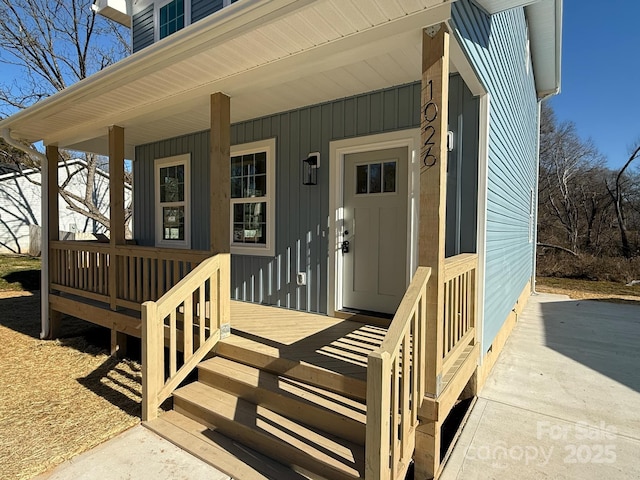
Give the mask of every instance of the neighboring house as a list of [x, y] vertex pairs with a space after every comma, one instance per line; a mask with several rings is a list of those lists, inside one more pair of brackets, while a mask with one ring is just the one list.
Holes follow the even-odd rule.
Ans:
[[[54, 336], [62, 312], [112, 328], [112, 349], [124, 348], [123, 334], [143, 337], [143, 417], [154, 430], [239, 478], [250, 478], [258, 469], [271, 478], [287, 478], [263, 457], [236, 448], [225, 435], [278, 461], [325, 478], [403, 478], [412, 457], [418, 478], [438, 476], [448, 445], [443, 445], [442, 426], [457, 401], [477, 394], [534, 287], [539, 101], [560, 91], [562, 0], [325, 0], [151, 1], [97, 0], [95, 10], [132, 28], [134, 55], [0, 123], [2, 137], [44, 141], [51, 165], [59, 147], [110, 155], [112, 222], [122, 217], [122, 160], [133, 159], [136, 246], [125, 246], [123, 231], [114, 230], [109, 247], [60, 241], [49, 231], [50, 292], [43, 297], [43, 335]], [[213, 348], [217, 356], [199, 365], [199, 381], [174, 390]], [[175, 411], [157, 418], [157, 405], [173, 394]], [[50, 195], [48, 221], [56, 223], [56, 196]]]
[[[39, 227], [41, 223], [41, 172], [35, 169], [19, 169], [16, 165], [0, 165], [0, 253], [30, 253], [36, 255], [40, 253]], [[59, 198], [59, 231], [65, 233], [65, 238], [92, 238], [92, 234], [105, 233], [105, 228], [100, 223], [70, 209], [60, 195]], [[58, 166], [58, 180], [61, 185], [72, 174], [72, 178], [65, 189], [71, 193], [84, 197], [86, 192], [87, 176], [86, 163], [82, 160], [76, 159], [66, 163], [60, 162]], [[93, 202], [108, 219], [109, 207], [108, 173], [98, 169], [92, 195]]]

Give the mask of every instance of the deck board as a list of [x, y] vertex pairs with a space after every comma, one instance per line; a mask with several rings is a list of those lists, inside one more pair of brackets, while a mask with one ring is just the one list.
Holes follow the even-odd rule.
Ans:
[[384, 327], [372, 325], [310, 313], [237, 301], [231, 301], [231, 319], [232, 335], [221, 342], [264, 354], [312, 365], [361, 380], [366, 380], [367, 354], [380, 346], [386, 332]]

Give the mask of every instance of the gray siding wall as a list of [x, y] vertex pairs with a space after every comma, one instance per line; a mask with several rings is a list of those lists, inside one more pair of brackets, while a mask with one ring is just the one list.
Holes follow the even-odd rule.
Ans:
[[484, 348], [488, 349], [513, 307], [519, 295], [532, 276], [534, 245], [529, 242], [529, 225], [530, 191], [536, 184], [537, 146], [537, 100], [532, 69], [527, 69], [527, 28], [523, 8], [512, 9], [490, 17], [468, 0], [461, 0], [453, 4], [452, 15], [455, 32], [482, 81], [491, 94], [490, 113], [487, 225], [487, 236], [484, 329], [483, 334]]
[[[329, 159], [329, 141], [351, 137], [418, 127], [420, 123], [420, 83], [415, 83], [299, 109], [233, 125], [231, 131], [231, 141], [234, 145], [276, 137], [276, 257], [232, 255], [232, 298], [322, 313], [326, 313], [327, 297]], [[154, 159], [188, 152], [192, 154], [192, 249], [206, 249], [209, 241], [209, 217], [207, 213], [209, 189], [208, 171], [209, 132], [202, 132], [137, 147], [134, 165], [135, 199], [135, 238], [143, 245], [154, 245], [154, 210], [153, 167]], [[302, 186], [300, 166], [302, 159], [315, 150], [321, 153], [321, 162], [317, 186]], [[296, 286], [296, 272], [307, 272], [307, 286]]]
[[133, 15], [132, 22], [132, 50], [135, 52], [154, 43], [154, 20], [153, 16], [154, 8], [153, 3], [143, 10]]
[[133, 163], [134, 183], [134, 203], [135, 207], [134, 222], [135, 238], [140, 245], [151, 246], [155, 245], [155, 212], [154, 163], [155, 159], [191, 153], [191, 226], [192, 250], [209, 250], [209, 218], [208, 201], [209, 193], [208, 180], [210, 171], [209, 160], [209, 132], [205, 131], [136, 147], [136, 159]]
[[191, 9], [191, 24], [223, 8], [223, 0], [192, 0]]
[[448, 156], [447, 184], [446, 227], [446, 240], [445, 253], [447, 257], [463, 253], [476, 253], [477, 241], [477, 209], [478, 187], [478, 168], [479, 102], [478, 98], [474, 97], [459, 75], [452, 75], [450, 79], [449, 92], [449, 130], [453, 132], [453, 147]]

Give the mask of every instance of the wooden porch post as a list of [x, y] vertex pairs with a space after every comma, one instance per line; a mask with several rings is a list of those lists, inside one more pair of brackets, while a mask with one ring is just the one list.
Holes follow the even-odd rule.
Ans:
[[[432, 271], [427, 290], [427, 340], [426, 395], [436, 399], [440, 393], [443, 348], [442, 344], [443, 332], [441, 327], [444, 317], [444, 286], [442, 281], [444, 273], [446, 209], [447, 136], [448, 122], [449, 74], [449, 33], [445, 23], [424, 29], [422, 53], [421, 148], [419, 242], [419, 265], [432, 267]], [[443, 418], [422, 422], [416, 431], [415, 478], [431, 478], [437, 475], [440, 465], [441, 427]]]
[[[109, 280], [110, 306], [112, 310], [116, 310], [117, 285], [119, 272], [117, 268], [116, 245], [125, 245], [124, 207], [125, 209], [124, 192], [124, 128], [115, 125], [109, 127], [109, 175], [110, 209], [110, 244], [111, 248]], [[126, 334], [118, 332], [114, 323], [111, 332], [111, 355], [126, 356]]]
[[209, 182], [210, 188], [210, 251], [214, 254], [230, 252], [230, 124], [230, 98], [219, 92], [211, 95], [210, 157], [211, 157]]
[[[46, 266], [49, 270], [47, 277], [49, 284], [51, 281], [51, 267], [52, 263], [50, 242], [59, 240], [59, 198], [58, 172], [59, 150], [57, 146], [53, 145], [46, 145], [47, 168], [41, 170], [46, 173], [47, 178], [41, 180], [47, 184], [47, 198], [43, 201], [47, 201], [47, 215], [48, 233], [47, 237], [41, 235], [41, 252], [47, 252], [46, 258], [47, 258]], [[49, 320], [49, 331], [44, 333], [49, 338], [56, 338], [59, 334], [61, 313], [53, 310], [47, 305]], [[49, 291], [49, 285], [42, 285], [40, 289]], [[46, 300], [48, 303], [48, 294]]]

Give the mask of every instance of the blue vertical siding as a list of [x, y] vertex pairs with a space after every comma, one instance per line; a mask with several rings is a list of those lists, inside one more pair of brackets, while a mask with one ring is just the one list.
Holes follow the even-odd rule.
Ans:
[[485, 348], [489, 347], [512, 309], [519, 295], [532, 276], [532, 262], [534, 247], [528, 238], [530, 190], [535, 187], [537, 156], [537, 100], [532, 69], [527, 69], [527, 25], [523, 8], [512, 9], [490, 17], [469, 0], [461, 0], [453, 4], [452, 19], [456, 34], [482, 81], [491, 95], [490, 115], [487, 217], [485, 305], [483, 339]]
[[[232, 255], [232, 297], [238, 299], [322, 313], [326, 313], [327, 299], [329, 172], [329, 145], [331, 141], [357, 136], [420, 127], [420, 82], [302, 108], [232, 125], [231, 132], [231, 145], [276, 138], [276, 257]], [[209, 132], [205, 131], [137, 147], [134, 165], [135, 219], [134, 232], [139, 244], [154, 245], [154, 207], [153, 164], [155, 158], [191, 153], [192, 189], [192, 249], [207, 249], [209, 244], [209, 226], [208, 203], [201, 200], [209, 197]], [[321, 162], [317, 186], [302, 186], [300, 166], [303, 158], [315, 150], [321, 153]], [[296, 272], [307, 272], [307, 286], [297, 286]]]
[[132, 49], [134, 53], [141, 49], [146, 47], [154, 43], [154, 5], [152, 4], [143, 10], [133, 15], [132, 22]]

